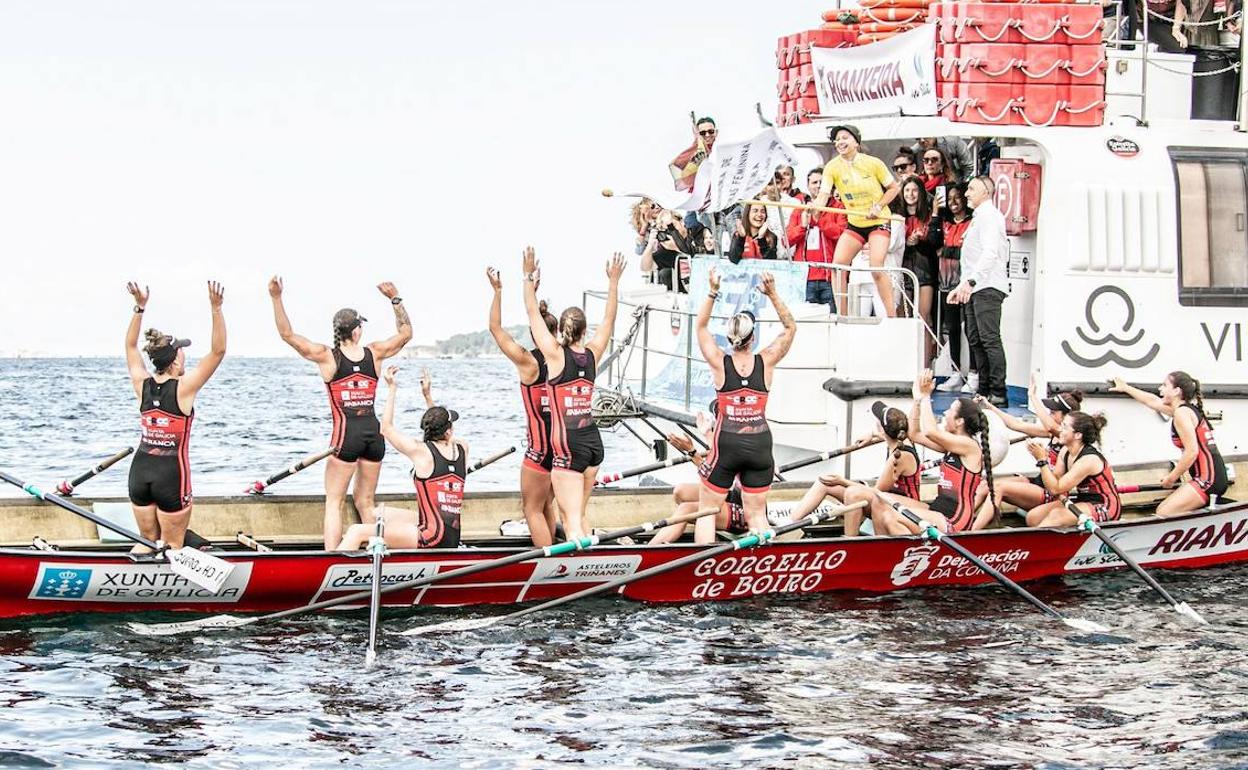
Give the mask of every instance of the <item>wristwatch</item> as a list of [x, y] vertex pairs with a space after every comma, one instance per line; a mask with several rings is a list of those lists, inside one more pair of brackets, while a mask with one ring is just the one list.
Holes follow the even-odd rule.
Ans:
[[141, 314], [145, 312], [145, 308], [136, 304], [134, 307], [134, 314]]
[[391, 300], [392, 305], [400, 305], [404, 300], [400, 297], [392, 297]]
[[967, 281], [968, 285], [972, 288], [976, 288], [977, 282], [973, 279], [968, 279]]
[[1048, 463], [1047, 459], [1036, 460], [1036, 467], [1042, 469], [1048, 467]]

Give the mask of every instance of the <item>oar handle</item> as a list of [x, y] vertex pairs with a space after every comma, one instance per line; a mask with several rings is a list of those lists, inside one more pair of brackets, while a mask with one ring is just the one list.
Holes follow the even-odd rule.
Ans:
[[1128, 555], [1113, 539], [1109, 537], [1093, 519], [1081, 510], [1068, 498], [1062, 501], [1068, 511], [1075, 515], [1079, 523], [1080, 528], [1093, 534], [1104, 544], [1126, 565], [1132, 570], [1168, 603], [1177, 608], [1180, 603], [1146, 571], [1142, 567], [1139, 563]]
[[134, 452], [134, 447], [127, 447], [106, 459], [87, 471], [72, 480], [61, 481], [56, 488], [59, 494], [67, 496], [72, 495], [74, 489], [78, 486], [102, 472]]
[[625, 471], [604, 474], [597, 479], [596, 486], [603, 486], [620, 480], [656, 470], [672, 467], [690, 461], [691, 457], [687, 455], [681, 455], [665, 460], [652, 463]]
[[0, 479], [21, 489], [36, 498], [53, 504], [90, 521], [128, 539], [146, 546], [154, 551], [160, 550], [160, 546], [155, 542], [137, 533], [132, 532], [73, 503], [54, 493], [42, 490], [33, 484], [26, 483], [6, 472], [0, 470]]
[[1147, 484], [1127, 485], [1117, 485], [1116, 489], [1120, 494], [1124, 494], [1142, 492], [1148, 492], [1165, 491], [1173, 488], [1166, 487], [1158, 483], [1151, 483]]
[[[740, 203], [812, 211], [844, 214], [871, 219], [868, 212], [856, 211], [840, 208], [807, 204], [770, 201], [753, 199], [739, 201]], [[875, 217], [875, 219], [884, 219], [901, 222], [905, 221], [904, 217], [897, 215], [892, 215], [885, 217]]]
[[515, 452], [517, 447], [512, 446], [478, 462], [467, 470], [465, 474], [470, 474], [483, 468]]
[[287, 468], [272, 475], [265, 480], [253, 482], [243, 493], [247, 494], [262, 494], [266, 488], [319, 462], [335, 452], [334, 448], [330, 448], [307, 457]]
[[873, 437], [835, 450], [831, 450], [785, 464], [776, 469], [778, 473], [782, 473], [799, 468], [804, 467], [845, 455], [866, 447], [880, 443], [884, 439]]

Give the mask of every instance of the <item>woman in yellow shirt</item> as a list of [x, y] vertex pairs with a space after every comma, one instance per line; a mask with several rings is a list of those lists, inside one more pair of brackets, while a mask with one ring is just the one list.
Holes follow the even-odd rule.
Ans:
[[[849, 212], [847, 228], [838, 240], [834, 254], [834, 265], [848, 266], [865, 245], [868, 250], [870, 267], [883, 267], [891, 236], [891, 213], [887, 205], [900, 193], [900, 187], [884, 163], [878, 158], [859, 152], [860, 134], [854, 126], [842, 125], [833, 128], [830, 134], [838, 154], [824, 168], [821, 191], [813, 205], [822, 207], [826, 205], [834, 189]], [[891, 278], [885, 272], [874, 272], [873, 276], [881, 301], [889, 317], [897, 315]], [[836, 297], [846, 298], [848, 274], [844, 271], [835, 271]]]

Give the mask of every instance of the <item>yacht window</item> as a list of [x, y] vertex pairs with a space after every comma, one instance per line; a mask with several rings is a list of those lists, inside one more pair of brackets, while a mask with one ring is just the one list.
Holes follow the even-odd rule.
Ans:
[[1172, 149], [1178, 197], [1179, 261], [1179, 298], [1182, 305], [1248, 305], [1248, 161], [1248, 153], [1202, 149]]

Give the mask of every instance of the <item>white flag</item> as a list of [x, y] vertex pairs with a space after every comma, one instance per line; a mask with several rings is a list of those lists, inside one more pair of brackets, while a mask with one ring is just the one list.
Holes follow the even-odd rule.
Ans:
[[674, 208], [686, 211], [695, 210], [722, 211], [741, 200], [757, 197], [765, 185], [773, 180], [777, 166], [796, 166], [798, 162], [797, 152], [779, 137], [774, 128], [768, 128], [750, 139], [742, 142], [727, 142], [722, 139], [716, 142], [709, 157], [699, 167], [690, 198]]

